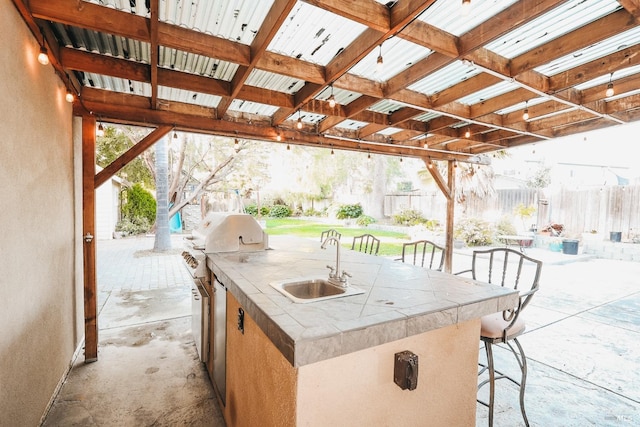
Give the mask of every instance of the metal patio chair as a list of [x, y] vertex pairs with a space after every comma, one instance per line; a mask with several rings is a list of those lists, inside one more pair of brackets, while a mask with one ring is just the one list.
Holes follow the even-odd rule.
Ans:
[[[539, 280], [543, 263], [516, 250], [507, 248], [495, 248], [486, 250], [478, 250], [473, 252], [471, 269], [460, 272], [455, 274], [471, 273], [471, 277], [476, 280], [511, 288], [519, 291], [519, 298], [516, 306], [505, 311], [482, 317], [480, 338], [484, 345], [488, 364], [480, 364], [479, 377], [488, 371], [489, 377], [478, 384], [478, 391], [485, 385], [489, 383], [489, 402], [485, 402], [478, 399], [479, 403], [489, 408], [488, 424], [493, 427], [494, 412], [495, 380], [506, 378], [519, 387], [519, 400], [521, 412], [525, 425], [529, 426], [524, 403], [524, 397], [527, 373], [527, 366], [526, 357], [522, 347], [517, 338], [525, 331], [525, 323], [521, 313], [526, 307], [539, 287]], [[520, 382], [495, 369], [492, 348], [492, 344], [506, 344], [515, 357], [521, 372]], [[518, 351], [513, 347], [512, 342], [516, 345]]]
[[324, 242], [327, 238], [332, 237], [336, 237], [339, 241], [341, 238], [341, 233], [334, 229], [330, 229], [328, 230], [322, 231], [321, 236], [321, 242]]
[[351, 249], [369, 254], [376, 255], [378, 254], [380, 244], [380, 240], [374, 236], [370, 234], [362, 234], [364, 235], [354, 237]]
[[402, 261], [404, 263], [410, 263], [414, 265], [428, 268], [434, 270], [442, 271], [444, 262], [444, 252], [445, 248], [429, 240], [419, 240], [403, 244], [402, 255], [398, 260]]

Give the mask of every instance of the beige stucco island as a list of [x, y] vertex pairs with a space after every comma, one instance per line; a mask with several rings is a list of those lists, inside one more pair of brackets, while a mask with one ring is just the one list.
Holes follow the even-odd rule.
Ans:
[[[503, 310], [516, 304], [517, 294], [511, 290], [436, 271], [432, 271], [392, 260], [342, 249], [341, 268], [352, 274], [351, 285], [363, 290], [362, 294], [308, 303], [296, 303], [270, 285], [275, 282], [304, 277], [329, 275], [326, 266], [336, 262], [336, 246], [321, 250], [319, 241], [271, 236], [269, 251], [210, 254], [206, 262], [215, 279], [226, 287], [226, 383], [221, 401], [228, 426], [427, 425], [475, 425], [477, 367], [481, 316]], [[395, 355], [407, 351], [417, 357], [417, 386], [413, 390], [401, 388], [394, 380]], [[224, 350], [213, 346], [213, 353]]]

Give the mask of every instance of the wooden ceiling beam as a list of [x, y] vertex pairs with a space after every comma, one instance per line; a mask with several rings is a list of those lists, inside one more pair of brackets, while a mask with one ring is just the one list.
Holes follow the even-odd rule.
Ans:
[[221, 117], [225, 115], [233, 99], [237, 98], [239, 94], [244, 88], [245, 82], [254, 69], [266, 50], [268, 46], [276, 35], [280, 27], [296, 4], [296, 0], [276, 0], [272, 5], [259, 30], [251, 44], [250, 49], [251, 56], [250, 61], [246, 66], [242, 65], [236, 70], [231, 83], [231, 96], [218, 106], [218, 113]]
[[605, 57], [599, 58], [566, 71], [550, 77], [550, 90], [553, 92], [564, 90], [573, 86], [616, 71], [633, 66], [640, 65], [640, 56], [637, 51], [637, 46], [623, 49]]
[[441, 69], [450, 63], [450, 58], [438, 52], [435, 52], [418, 62], [392, 78], [387, 82], [385, 90], [386, 93], [395, 93], [418, 81], [427, 75]]
[[514, 76], [548, 63], [554, 60], [611, 37], [621, 32], [631, 29], [637, 25], [636, 19], [625, 10], [621, 9], [582, 27], [535, 48], [511, 60], [511, 70]]
[[408, 25], [403, 31], [398, 34], [398, 37], [416, 44], [423, 46], [452, 58], [456, 58], [460, 56], [458, 46], [458, 39], [453, 35], [431, 25], [419, 20], [415, 20]]
[[618, 0], [621, 5], [632, 15], [637, 19], [640, 19], [640, 0]]
[[459, 45], [461, 56], [483, 46], [508, 32], [516, 29], [530, 21], [564, 3], [569, 0], [523, 0], [515, 3], [509, 7], [468, 32], [459, 38]]
[[387, 32], [390, 28], [390, 16], [389, 9], [384, 5], [373, 0], [361, 0], [355, 2], [340, 0], [305, 0], [305, 2], [343, 17], [352, 21], [357, 22], [380, 32]]
[[460, 83], [443, 90], [431, 96], [432, 104], [434, 108], [454, 102], [460, 98], [470, 93], [473, 93], [487, 87], [498, 83], [503, 80], [495, 76], [484, 73], [479, 74], [469, 78]]
[[28, 4], [33, 16], [40, 19], [57, 22], [68, 25], [124, 37], [146, 42], [150, 41], [149, 27], [146, 18], [83, 1], [71, 0], [29, 0]]

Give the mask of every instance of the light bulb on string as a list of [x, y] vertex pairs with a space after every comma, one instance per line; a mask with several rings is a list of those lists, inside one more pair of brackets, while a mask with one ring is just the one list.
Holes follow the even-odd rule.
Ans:
[[65, 99], [68, 103], [72, 103], [74, 101], [75, 97], [71, 91], [67, 91], [65, 95]]
[[612, 97], [615, 93], [615, 92], [612, 80], [613, 73], [611, 73], [609, 82], [607, 86], [607, 88], [605, 92], [606, 97]]
[[469, 128], [468, 127], [465, 133], [465, 138], [469, 138], [471, 135]]
[[328, 99], [330, 108], [335, 108], [336, 104], [336, 101], [333, 92], [333, 83], [331, 86], [331, 93]]
[[276, 140], [278, 141], [282, 141], [282, 137], [279, 131], [276, 136]]
[[380, 73], [382, 71], [384, 64], [383, 65], [382, 48], [382, 44], [380, 44], [379, 47], [379, 54], [377, 58], [376, 65], [376, 73]]
[[102, 124], [103, 123], [99, 123], [96, 133], [96, 136], [101, 137], [103, 137], [105, 133], [104, 132], [104, 128]]
[[49, 63], [49, 59], [47, 51], [45, 47], [43, 45], [40, 49], [39, 53], [37, 58], [39, 63], [43, 65], [48, 65]]
[[526, 101], [525, 106], [525, 108], [523, 112], [523, 117], [522, 115], [523, 120], [527, 121], [528, 120], [530, 116], [529, 117], [528, 106], [528, 101]]
[[299, 115], [296, 125], [297, 129], [302, 129], [303, 125], [301, 118], [301, 114], [299, 109], [298, 111], [298, 117]]
[[290, 146], [288, 143], [286, 148], [289, 152], [290, 149]]

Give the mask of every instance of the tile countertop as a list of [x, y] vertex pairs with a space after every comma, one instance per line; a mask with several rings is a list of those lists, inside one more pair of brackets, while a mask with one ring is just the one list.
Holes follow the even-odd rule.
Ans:
[[372, 256], [341, 248], [341, 268], [352, 275], [351, 284], [366, 291], [364, 294], [302, 304], [295, 303], [272, 287], [271, 282], [310, 276], [328, 276], [326, 265], [335, 265], [336, 247], [331, 245], [325, 250], [320, 249], [320, 241], [280, 236], [270, 236], [270, 249], [265, 251], [209, 254], [207, 264], [216, 276], [292, 365], [297, 367], [346, 354], [504, 310], [517, 304], [517, 293], [511, 290], [461, 277], [417, 267], [382, 257]]

